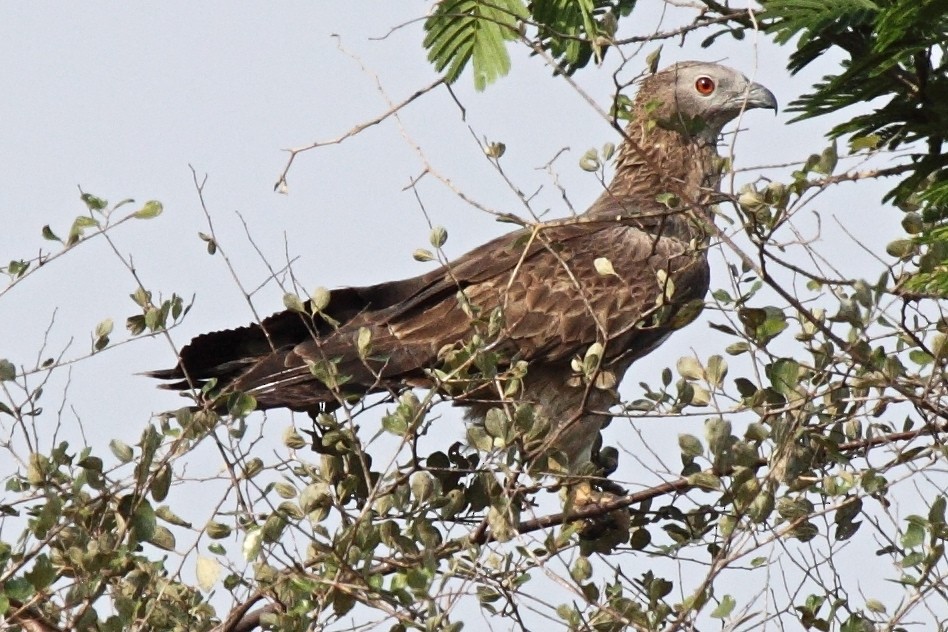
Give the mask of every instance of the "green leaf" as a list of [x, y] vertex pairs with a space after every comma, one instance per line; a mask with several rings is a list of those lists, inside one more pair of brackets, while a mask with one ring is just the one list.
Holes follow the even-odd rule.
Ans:
[[708, 471], [701, 471], [687, 477], [688, 483], [697, 488], [713, 491], [722, 489], [721, 481], [719, 477]]
[[674, 209], [680, 206], [681, 202], [679, 197], [673, 193], [665, 192], [656, 196], [656, 201], [670, 209]]
[[615, 3], [596, 0], [532, 0], [529, 5], [533, 20], [538, 27], [540, 44], [553, 58], [565, 74], [569, 75], [593, 61], [599, 63], [612, 42], [617, 28], [617, 17], [628, 14], [635, 3], [624, 1]]
[[283, 437], [283, 442], [286, 447], [293, 449], [301, 449], [307, 445], [305, 439], [296, 430], [294, 426], [289, 426], [284, 430]]
[[156, 515], [154, 510], [148, 501], [142, 501], [136, 509], [131, 521], [133, 532], [138, 542], [149, 541], [156, 535]]
[[233, 392], [228, 395], [227, 400], [227, 408], [228, 412], [232, 417], [237, 418], [245, 417], [256, 409], [257, 405], [256, 399], [251, 395], [241, 392]]
[[915, 255], [918, 251], [918, 246], [914, 240], [901, 238], [893, 241], [886, 245], [886, 251], [890, 256], [895, 257], [901, 260], [907, 259]]
[[800, 378], [800, 366], [794, 359], [779, 359], [766, 367], [766, 371], [767, 375], [770, 379], [774, 390], [788, 398], [792, 395], [796, 395], [796, 389], [799, 384]]
[[99, 473], [103, 471], [104, 464], [101, 458], [94, 456], [89, 456], [82, 459], [76, 464], [80, 467]]
[[900, 540], [903, 547], [909, 549], [921, 546], [925, 540], [925, 529], [919, 521], [914, 521], [910, 519], [907, 527]]
[[883, 614], [886, 613], [886, 608], [884, 604], [879, 600], [870, 598], [866, 600], [865, 604], [867, 609], [871, 612], [879, 614]]
[[[490, 451], [494, 445], [494, 440], [486, 431], [483, 425], [471, 424], [467, 430], [467, 438], [469, 443], [477, 449], [483, 451]], [[385, 418], [383, 418], [383, 428], [385, 424]]]
[[304, 512], [310, 513], [322, 507], [328, 506], [332, 500], [329, 487], [326, 483], [312, 483], [303, 489], [300, 495], [299, 502], [300, 506]]
[[290, 483], [283, 481], [279, 481], [274, 484], [274, 489], [281, 498], [290, 499], [297, 497], [297, 490], [295, 486]]
[[[785, 44], [802, 31], [805, 38], [833, 27], [858, 25], [868, 21], [877, 7], [871, 0], [835, 0], [831, 2], [815, 2], [811, 0], [783, 0], [779, 2], [768, 2], [762, 16], [770, 22], [768, 31], [777, 34], [773, 37], [778, 44]], [[800, 46], [806, 43], [806, 39], [798, 45]]]
[[191, 528], [191, 523], [185, 520], [173, 512], [170, 508], [165, 505], [161, 505], [155, 511], [156, 517], [167, 523], [175, 526], [179, 526], [187, 528]]
[[595, 172], [599, 170], [602, 165], [599, 160], [597, 149], [588, 149], [580, 159], [578, 163], [579, 167], [584, 171], [589, 172]]
[[748, 352], [750, 349], [750, 344], [744, 341], [740, 341], [729, 345], [725, 348], [725, 352], [731, 355], [739, 355]]
[[449, 83], [456, 81], [468, 64], [472, 62], [475, 88], [480, 91], [500, 77], [506, 75], [510, 68], [510, 59], [506, 49], [506, 43], [519, 37], [519, 20], [527, 16], [526, 8], [521, 0], [444, 0], [437, 4], [433, 14], [427, 19], [424, 26], [426, 34], [423, 44], [428, 51], [428, 58], [439, 72], [444, 72], [445, 78]]
[[932, 503], [929, 510], [928, 520], [934, 525], [945, 525], [946, 507], [946, 497], [943, 495], [939, 495]]
[[44, 239], [52, 241], [56, 241], [62, 243], [62, 241], [51, 229], [49, 225], [44, 225], [42, 229], [42, 235]]
[[142, 219], [151, 219], [160, 215], [163, 211], [163, 206], [160, 202], [152, 200], [145, 203], [142, 208], [133, 214], [135, 218]]
[[736, 605], [735, 599], [730, 595], [725, 595], [711, 613], [710, 615], [712, 618], [725, 619], [730, 615]]
[[720, 355], [713, 355], [708, 358], [706, 372], [708, 383], [715, 387], [720, 387], [729, 370], [726, 361]]
[[759, 523], [765, 521], [774, 510], [775, 502], [774, 496], [770, 491], [763, 490], [756, 495], [751, 502], [747, 510], [748, 517], [755, 522]]
[[14, 577], [3, 583], [3, 592], [9, 597], [13, 599], [26, 600], [34, 593], [31, 583], [24, 578], [18, 577]]
[[245, 560], [250, 561], [254, 560], [260, 552], [263, 534], [262, 529], [254, 527], [246, 533], [242, 547], [242, 553]]
[[506, 437], [509, 425], [509, 420], [505, 412], [499, 408], [491, 408], [486, 412], [484, 420], [484, 428], [490, 437], [502, 439]]
[[357, 336], [357, 349], [360, 358], [365, 359], [371, 351], [372, 331], [366, 327], [360, 327]]
[[47, 554], [42, 553], [37, 556], [33, 565], [32, 569], [24, 574], [25, 579], [32, 585], [35, 590], [40, 591], [51, 585], [56, 578], [56, 572], [50, 559]]
[[582, 582], [588, 580], [592, 575], [593, 571], [592, 566], [587, 556], [579, 556], [570, 571], [571, 577], [577, 582]]
[[435, 259], [435, 255], [430, 251], [426, 249], [419, 248], [414, 251], [412, 256], [416, 261], [423, 262], [431, 261]]
[[690, 386], [692, 394], [689, 401], [690, 405], [697, 406], [707, 406], [710, 402], [711, 396], [709, 391], [705, 388], [697, 384], [694, 384]]
[[705, 426], [705, 433], [709, 450], [716, 456], [722, 451], [730, 446], [731, 431], [732, 427], [730, 422], [720, 417], [706, 419]]
[[324, 287], [320, 286], [314, 289], [310, 295], [310, 309], [313, 314], [323, 312], [329, 305], [331, 298], [331, 291]]
[[660, 45], [659, 47], [647, 55], [645, 61], [647, 67], [650, 73], [654, 75], [657, 72], [660, 61], [661, 54], [663, 46]]
[[499, 542], [506, 542], [512, 539], [517, 533], [515, 528], [510, 519], [512, 517], [505, 511], [492, 506], [488, 511], [487, 520], [494, 538]]
[[15, 379], [16, 375], [16, 368], [9, 360], [0, 358], [0, 381], [11, 381]]
[[104, 209], [108, 206], [108, 202], [91, 194], [82, 192], [80, 198], [86, 204], [87, 208], [92, 211], [100, 211]]
[[211, 539], [220, 539], [228, 537], [231, 535], [232, 531], [231, 527], [222, 523], [214, 521], [209, 521], [205, 528], [206, 532]]
[[410, 478], [410, 488], [413, 497], [418, 504], [424, 503], [431, 497], [434, 491], [434, 481], [430, 474], [426, 472], [414, 472]]
[[169, 464], [165, 463], [159, 467], [152, 480], [149, 491], [153, 499], [158, 502], [163, 501], [167, 496], [170, 486], [172, 478], [172, 470]]
[[79, 241], [83, 235], [86, 228], [99, 227], [99, 222], [92, 217], [84, 216], [80, 216], [75, 219], [71, 228], [66, 242], [68, 246], [73, 245]]
[[155, 526], [154, 532], [148, 542], [153, 545], [161, 549], [168, 551], [174, 551], [176, 544], [174, 536], [170, 530], [163, 526]]
[[277, 513], [273, 513], [267, 517], [261, 530], [263, 534], [263, 538], [264, 542], [271, 543], [278, 542], [287, 524], [286, 520]]
[[403, 416], [396, 413], [391, 413], [383, 416], [382, 421], [382, 428], [386, 431], [397, 436], [403, 436], [406, 434], [408, 427], [408, 422]]
[[99, 338], [108, 336], [113, 330], [113, 321], [110, 317], [100, 322], [96, 327], [95, 332], [95, 336]]
[[259, 457], [251, 458], [244, 467], [242, 478], [248, 481], [258, 474], [263, 471], [263, 460]]
[[210, 591], [216, 583], [221, 575], [222, 569], [220, 562], [216, 559], [199, 555], [196, 562], [196, 577], [200, 588], [206, 592]]
[[601, 276], [618, 276], [614, 269], [610, 260], [605, 257], [599, 257], [594, 260], [594, 267], [597, 273]]
[[506, 145], [502, 142], [490, 142], [486, 144], [484, 151], [486, 155], [490, 158], [497, 160], [503, 156], [506, 150]]
[[448, 236], [447, 230], [442, 226], [436, 226], [430, 230], [429, 241], [434, 248], [441, 248], [446, 243]]
[[690, 434], [678, 434], [678, 441], [682, 455], [687, 457], [694, 458], [703, 454], [704, 449], [700, 439]]
[[286, 293], [283, 297], [283, 305], [289, 310], [296, 312], [303, 312], [304, 308], [302, 300], [296, 294], [290, 293]]
[[700, 380], [704, 375], [704, 371], [699, 361], [692, 356], [684, 356], [678, 359], [676, 367], [680, 375], [686, 379], [691, 380]]
[[8, 265], [6, 272], [13, 278], [21, 278], [27, 271], [32, 263], [21, 260], [11, 260]]
[[921, 215], [921, 214], [914, 212], [909, 212], [902, 219], [901, 224], [906, 233], [914, 235], [921, 234], [925, 227], [925, 224]]
[[863, 150], [874, 150], [881, 144], [881, 137], [877, 134], [869, 134], [864, 136], [857, 136], [850, 139], [850, 151], [853, 153]]
[[120, 440], [114, 439], [108, 444], [113, 454], [123, 463], [129, 463], [134, 457], [134, 453], [132, 448]]
[[129, 297], [140, 307], [144, 308], [150, 305], [152, 296], [150, 292], [139, 286]]
[[819, 160], [815, 166], [814, 171], [828, 176], [832, 174], [837, 164], [838, 160], [837, 146], [834, 140], [830, 147], [823, 150], [820, 155]]
[[804, 497], [798, 498], [782, 497], [777, 503], [776, 508], [780, 516], [789, 521], [793, 521], [810, 516], [814, 511], [814, 507], [812, 503]]
[[748, 332], [758, 344], [764, 345], [785, 330], [788, 326], [785, 314], [778, 307], [768, 306], [763, 308], [743, 308], [738, 311], [738, 316]]

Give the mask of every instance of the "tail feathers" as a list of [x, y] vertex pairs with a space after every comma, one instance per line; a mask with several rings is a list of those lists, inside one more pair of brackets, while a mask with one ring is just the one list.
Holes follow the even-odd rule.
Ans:
[[[261, 358], [312, 337], [319, 331], [314, 319], [303, 313], [285, 311], [267, 318], [260, 324], [253, 324], [235, 329], [208, 333], [195, 338], [181, 350], [178, 364], [175, 368], [148, 372], [149, 377], [166, 380], [183, 380], [184, 388], [191, 386], [188, 381], [203, 382], [211, 378], [223, 379], [237, 376]], [[181, 381], [166, 387], [177, 388]]]
[[[396, 392], [425, 378], [423, 368], [435, 362], [437, 350], [428, 344], [402, 344], [382, 325], [366, 324], [371, 333], [369, 346], [359, 350], [360, 328], [357, 321], [319, 338], [308, 334], [301, 342], [272, 350], [268, 346], [261, 354], [259, 341], [251, 338], [264, 334], [253, 326], [231, 331], [208, 334], [195, 339], [181, 354], [182, 361], [175, 368], [148, 372], [148, 376], [172, 381], [162, 387], [174, 390], [202, 389], [212, 378], [217, 380], [211, 395], [222, 407], [229, 393], [240, 392], [253, 396], [260, 410], [283, 407], [297, 411], [332, 410], [344, 400], [374, 392]], [[248, 352], [246, 356], [230, 359], [243, 352]], [[258, 352], [251, 356], [248, 350]]]
[[193, 383], [204, 383], [207, 379], [234, 380], [248, 368], [270, 355], [290, 350], [299, 344], [331, 336], [339, 327], [368, 312], [380, 311], [406, 301], [444, 274], [440, 269], [419, 277], [364, 287], [348, 287], [332, 290], [328, 304], [321, 313], [311, 317], [311, 303], [306, 301], [303, 313], [288, 310], [274, 314], [261, 322], [230, 330], [214, 332], [198, 336], [182, 349], [177, 367], [149, 372], [149, 376], [164, 380], [178, 380], [165, 387], [179, 390], [190, 388]]
[[372, 349], [359, 354], [357, 331], [341, 330], [323, 340], [306, 342], [291, 349], [271, 354], [260, 360], [233, 380], [228, 389], [244, 392], [256, 397], [259, 408], [285, 407], [294, 410], [309, 410], [335, 408], [342, 400], [375, 392], [398, 391], [424, 377], [423, 368], [435, 361], [434, 353], [424, 349], [400, 345], [393, 337], [379, 334]]

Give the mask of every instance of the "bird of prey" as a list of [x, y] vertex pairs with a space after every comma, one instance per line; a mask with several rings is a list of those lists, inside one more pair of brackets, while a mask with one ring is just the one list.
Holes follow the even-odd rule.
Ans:
[[[527, 226], [483, 245], [437, 269], [413, 278], [365, 287], [344, 287], [330, 292], [328, 303], [281, 312], [250, 326], [200, 335], [183, 348], [176, 368], [151, 372], [175, 390], [199, 389], [213, 379], [209, 405], [221, 407], [227, 393], [252, 394], [258, 409], [285, 408], [313, 413], [332, 409], [372, 392], [397, 393], [415, 387], [434, 387], [466, 409], [466, 417], [477, 422], [504, 401], [532, 405], [534, 419], [548, 425], [544, 449], [564, 454], [573, 473], [590, 460], [590, 451], [618, 396], [616, 388], [630, 364], [650, 352], [697, 314], [710, 284], [706, 253], [723, 162], [715, 147], [723, 127], [748, 108], [777, 108], [773, 93], [730, 68], [713, 63], [682, 62], [643, 78], [616, 159], [614, 180], [584, 214], [565, 220]], [[492, 362], [462, 361], [473, 342]], [[475, 385], [464, 388], [460, 375]]]

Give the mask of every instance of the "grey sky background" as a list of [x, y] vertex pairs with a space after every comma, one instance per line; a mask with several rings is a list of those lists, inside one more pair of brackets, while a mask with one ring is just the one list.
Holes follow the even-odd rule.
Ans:
[[[390, 108], [374, 83], [376, 75], [389, 99], [397, 102], [437, 78], [421, 47], [421, 21], [428, 5], [417, 3], [134, 3], [32, 4], [0, 3], [0, 61], [5, 86], [0, 93], [0, 259], [4, 262], [58, 249], [39, 234], [45, 223], [62, 237], [76, 215], [85, 213], [77, 187], [114, 202], [127, 197], [161, 200], [166, 211], [158, 220], [130, 222], [112, 234], [116, 244], [155, 294], [196, 296], [193, 311], [172, 336], [179, 347], [200, 332], [242, 325], [254, 317], [219, 257], [208, 256], [196, 233], [208, 230], [188, 165], [207, 178], [204, 196], [220, 240], [247, 289], [266, 283], [270, 273], [248, 241], [239, 214], [262, 253], [277, 269], [294, 257], [294, 273], [306, 289], [373, 283], [422, 273], [433, 266], [413, 261], [411, 251], [427, 245], [428, 226], [423, 211], [449, 231], [446, 253], [456, 255], [511, 228], [467, 204], [429, 173], [416, 188], [421, 202], [407, 186], [425, 171], [425, 162], [467, 196], [496, 211], [527, 214], [523, 204], [484, 157], [474, 138], [505, 142], [508, 151], [500, 162], [510, 180], [529, 195], [538, 190], [531, 207], [553, 219], [569, 212], [544, 165], [565, 148], [552, 167], [578, 213], [598, 195], [602, 185], [576, 165], [586, 149], [619, 140], [607, 124], [565, 81], [553, 79], [542, 61], [515, 49], [512, 74], [479, 95], [466, 74], [454, 87], [467, 119], [444, 88], [428, 94], [392, 118], [338, 145], [300, 154], [290, 172], [288, 196], [274, 193], [273, 186], [288, 157], [281, 149], [334, 138]], [[66, 359], [87, 354], [96, 322], [113, 317], [115, 343], [127, 338], [123, 321], [137, 310], [129, 298], [135, 282], [104, 240], [97, 238], [52, 263], [0, 299], [0, 355], [29, 370], [49, 329], [45, 357], [63, 354]], [[113, 349], [55, 373], [46, 390], [40, 429], [60, 426], [59, 436], [82, 444], [75, 428], [81, 419], [87, 441], [102, 453], [113, 436], [134, 444], [152, 415], [183, 403], [136, 372], [172, 366], [175, 353], [160, 336]], [[822, 249], [845, 274], [875, 280], [884, 268], [838, 229], [836, 220], [878, 253], [900, 217], [875, 211], [883, 189], [860, 186], [860, 200], [848, 199], [845, 186], [810, 205], [822, 214]], [[823, 72], [817, 69], [792, 78], [783, 69], [788, 49], [723, 35], [711, 49], [665, 42], [661, 65], [688, 59], [720, 60], [770, 87], [784, 108]], [[831, 119], [790, 125], [784, 110], [776, 118], [760, 111], [745, 115], [736, 146], [738, 168], [800, 161], [823, 148]], [[689, 328], [629, 372], [623, 392], [633, 393], [639, 380], [656, 381], [661, 369], [692, 349], [704, 358], [727, 343], [702, 322]], [[607, 109], [620, 56], [611, 50], [602, 68], [582, 71], [576, 81]], [[676, 26], [676, 12], [653, 0], [638, 8], [634, 35]], [[677, 467], [677, 433], [701, 433], [702, 416], [651, 428], [657, 446], [666, 438], [670, 468]], [[261, 316], [280, 310], [283, 291], [272, 281], [252, 297]], [[637, 438], [626, 422], [616, 421], [606, 440], [634, 450]], [[271, 412], [265, 423], [275, 451], [290, 415]], [[442, 406], [444, 435], [464, 436], [458, 415]], [[789, 167], [738, 174], [738, 183], [763, 175], [786, 178]], [[215, 473], [221, 466], [212, 457], [193, 466], [192, 475]], [[644, 54], [629, 63], [622, 75], [628, 80], [644, 67]], [[797, 225], [815, 235], [816, 217], [800, 217]], [[58, 414], [68, 376], [68, 405]], [[827, 58], [824, 71], [839, 61]]]

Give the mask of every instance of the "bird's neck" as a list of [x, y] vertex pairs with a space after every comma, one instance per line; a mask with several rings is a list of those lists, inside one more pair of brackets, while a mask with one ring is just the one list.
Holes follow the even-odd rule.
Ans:
[[[616, 171], [613, 180], [587, 214], [593, 217], [640, 215], [664, 216], [663, 223], [677, 218], [688, 224], [693, 224], [695, 207], [700, 208], [701, 220], [710, 220], [712, 205], [720, 186], [722, 158], [717, 153], [715, 139], [706, 134], [691, 136], [656, 125], [639, 124], [634, 121], [626, 130], [627, 138], [620, 149], [616, 161]], [[692, 231], [682, 226], [682, 230]]]

